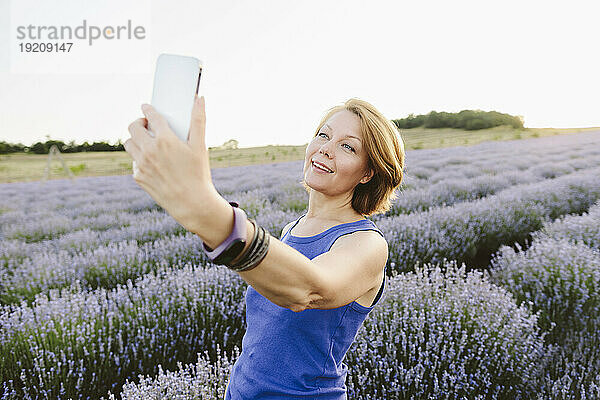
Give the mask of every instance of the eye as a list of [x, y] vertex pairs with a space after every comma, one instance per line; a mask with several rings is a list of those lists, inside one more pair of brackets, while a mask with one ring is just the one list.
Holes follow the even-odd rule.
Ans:
[[[354, 151], [356, 150], [349, 145], [345, 143], [344, 145], [348, 146], [347, 148], [351, 150], [352, 152], [356, 152]], [[323, 132], [320, 132], [319, 131], [318, 136], [325, 135], [326, 138], [327, 136], [327, 134]]]

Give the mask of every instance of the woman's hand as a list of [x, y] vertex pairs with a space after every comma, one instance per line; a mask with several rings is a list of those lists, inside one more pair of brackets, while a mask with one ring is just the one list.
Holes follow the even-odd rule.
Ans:
[[212, 182], [209, 161], [209, 155], [205, 141], [205, 129], [206, 123], [204, 98], [196, 95], [192, 112], [190, 129], [187, 144], [180, 140], [170, 128], [166, 119], [149, 104], [142, 104], [142, 110], [146, 118], [137, 119], [129, 125], [130, 138], [124, 144], [125, 149], [134, 161], [134, 180], [164, 209], [185, 228], [191, 231], [206, 217], [210, 214], [210, 206], [219, 195]]

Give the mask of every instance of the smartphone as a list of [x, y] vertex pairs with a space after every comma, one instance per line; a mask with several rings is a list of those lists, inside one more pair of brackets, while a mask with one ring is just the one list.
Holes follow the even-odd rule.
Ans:
[[[198, 92], [203, 65], [202, 61], [194, 57], [162, 53], [157, 57], [151, 104], [159, 113], [165, 117], [171, 129], [182, 141], [187, 142], [188, 138], [195, 96]], [[152, 131], [150, 124], [147, 130]]]

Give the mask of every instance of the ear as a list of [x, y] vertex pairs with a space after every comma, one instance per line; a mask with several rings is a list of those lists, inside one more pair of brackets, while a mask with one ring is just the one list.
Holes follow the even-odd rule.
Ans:
[[370, 181], [370, 180], [374, 174], [373, 169], [370, 169], [368, 173], [364, 176], [363, 177], [360, 181], [361, 184], [364, 184]]

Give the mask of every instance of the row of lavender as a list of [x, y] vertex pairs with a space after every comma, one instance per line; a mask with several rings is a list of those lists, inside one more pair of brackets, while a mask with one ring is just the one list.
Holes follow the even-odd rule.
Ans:
[[[485, 143], [469, 148], [469, 157], [462, 156], [464, 148], [424, 150], [408, 152], [404, 189], [424, 189], [434, 184], [439, 187], [428, 195], [438, 196], [440, 192], [452, 192], [465, 197], [464, 190], [470, 192], [475, 181], [462, 181], [485, 175], [490, 176], [507, 177], [509, 184], [520, 184], [538, 181], [542, 178], [552, 178], [581, 169], [598, 166], [600, 153], [600, 136], [587, 134], [543, 139], [539, 142], [527, 141], [489, 144]], [[153, 210], [159, 208], [150, 197], [132, 182], [129, 176], [79, 179], [75, 185], [66, 180], [44, 184], [29, 182], [2, 185], [0, 200], [0, 234], [3, 239], [18, 237], [28, 241], [50, 238], [53, 230], [48, 230], [48, 238], [41, 232], [20, 227], [26, 223], [41, 224], [40, 218], [66, 217], [55, 224], [59, 229], [54, 231], [72, 232], [94, 222], [84, 217], [112, 215], [121, 211]], [[262, 209], [262, 205], [272, 203], [279, 209], [288, 210], [300, 205], [303, 210], [306, 205], [306, 196], [299, 183], [302, 177], [302, 162], [291, 162], [257, 166], [235, 167], [213, 170], [213, 177], [220, 193], [227, 197], [260, 190], [258, 202], [246, 206]], [[491, 187], [479, 196], [475, 193], [465, 195], [472, 199], [487, 195], [507, 186], [494, 182], [485, 182], [483, 186]], [[422, 206], [399, 202], [398, 210], [418, 211]], [[426, 203], [425, 208], [453, 201], [451, 196], [448, 200]], [[109, 221], [100, 222], [99, 228], [106, 227]], [[5, 229], [17, 222], [17, 229]], [[447, 182], [453, 183], [449, 187], [439, 186]], [[257, 176], [261, 181], [253, 184]]]
[[[116, 210], [93, 217], [85, 213], [89, 210], [87, 204], [80, 216], [68, 215], [75, 209], [73, 205], [45, 216], [39, 214], [19, 222], [20, 212], [0, 214], [4, 239], [0, 251], [0, 303], [9, 304], [24, 300], [31, 301], [36, 294], [69, 286], [76, 279], [89, 289], [100, 287], [108, 288], [173, 264], [205, 264], [200, 239], [186, 231], [168, 215], [158, 210], [132, 212]], [[573, 171], [565, 166], [560, 167], [566, 174], [551, 180], [524, 172], [522, 180], [486, 175], [463, 181], [462, 186], [472, 188], [467, 197], [486, 196], [478, 200], [458, 203], [451, 207], [435, 207], [442, 199], [439, 195], [441, 186], [452, 183], [431, 185], [427, 188], [408, 190], [399, 197], [395, 205], [408, 213], [405, 199], [413, 200], [413, 213], [391, 218], [392, 211], [384, 218], [377, 218], [377, 224], [393, 238], [390, 262], [400, 270], [405, 270], [417, 262], [439, 261], [443, 257], [471, 263], [486, 261], [501, 243], [525, 240], [528, 233], [536, 229], [544, 218], [584, 211], [598, 196], [597, 166]], [[262, 197], [256, 190], [235, 196], [244, 209], [271, 232], [277, 234], [286, 223], [297, 217], [297, 213], [290, 210], [270, 211], [279, 206]], [[526, 213], [526, 221], [520, 221], [520, 231], [513, 230], [513, 237], [503, 237], [507, 226], [515, 227], [515, 219], [522, 219]], [[496, 209], [510, 209], [493, 225], [488, 215]], [[422, 199], [427, 198], [428, 194], [431, 199], [428, 211], [414, 211], [424, 207]], [[465, 215], [469, 222], [467, 226], [454, 218], [455, 214]], [[455, 246], [454, 237], [469, 246]], [[561, 200], [559, 205], [553, 201], [558, 192]], [[580, 191], [587, 191], [585, 198], [580, 199]], [[456, 189], [455, 193], [463, 193], [460, 197], [465, 197], [463, 189]], [[530, 182], [514, 186], [510, 185], [521, 181]], [[595, 164], [585, 160], [581, 166]], [[454, 194], [453, 204], [458, 201], [459, 196]], [[530, 207], [531, 202], [536, 203], [536, 207]]]
[[[31, 183], [3, 185], [0, 201], [0, 238], [5, 239], [20, 239], [27, 243], [50, 239], [65, 234], [87, 229], [107, 232], [99, 241], [106, 242], [115, 233], [119, 239], [118, 228], [131, 226], [137, 218], [136, 213], [145, 210], [159, 209], [149, 196], [133, 184], [129, 176], [118, 179], [97, 178], [81, 180], [75, 185], [60, 181], [47, 188]], [[429, 174], [416, 190], [404, 190], [388, 215], [424, 210], [439, 205], [447, 205], [466, 200], [471, 200], [486, 196], [513, 185], [537, 182], [546, 178], [552, 178], [579, 170], [591, 168], [600, 164], [600, 147], [583, 148], [579, 145], [571, 144], [570, 148], [562, 149], [562, 153], [556, 155], [546, 154], [544, 163], [533, 153], [524, 159], [522, 154], [515, 153], [510, 157], [503, 157], [499, 150], [492, 158], [489, 153], [483, 153], [487, 158], [483, 164], [476, 157], [467, 164], [459, 158], [447, 156], [436, 165], [423, 161], [412, 169], [428, 170]], [[302, 210], [306, 208], [306, 195], [295, 180], [290, 187], [289, 175], [292, 170], [289, 163], [287, 168], [276, 168], [280, 175], [272, 179], [283, 184], [269, 189], [261, 187], [245, 192], [229, 192], [223, 189], [229, 182], [218, 182], [220, 192], [236, 198], [241, 197], [249, 213], [253, 214], [268, 206], [283, 210]], [[508, 165], [499, 167], [498, 159], [502, 159]], [[407, 181], [412, 176], [408, 170]], [[460, 162], [461, 168], [454, 167]]]
[[[0, 234], [7, 243], [0, 254], [0, 260], [5, 263], [22, 255], [53, 250], [82, 250], [84, 246], [91, 248], [110, 243], [126, 240], [146, 241], [169, 234], [181, 233], [181, 227], [166, 215], [155, 210], [133, 212], [129, 209], [103, 208], [100, 212], [92, 207], [99, 204], [100, 199], [94, 200], [95, 193], [90, 192], [90, 200], [82, 206], [75, 201], [66, 208], [59, 208], [48, 199], [47, 206], [59, 209], [37, 212], [18, 210], [0, 215]], [[549, 173], [540, 173], [538, 165], [519, 173], [511, 172], [501, 175], [478, 175], [474, 178], [448, 179], [423, 188], [403, 191], [387, 216], [426, 210], [432, 208], [485, 197], [515, 185], [535, 183], [547, 178]], [[306, 208], [306, 193], [298, 193], [299, 187], [292, 193], [281, 190], [276, 194], [273, 189], [267, 193], [256, 190], [232, 195], [252, 216], [264, 209], [296, 210], [288, 196], [302, 195], [303, 203], [295, 202], [300, 211]], [[552, 165], [552, 178], [581, 170], [586, 170], [600, 165], [600, 154], [581, 159], [571, 159]], [[122, 190], [109, 196], [102, 205], [127, 207], [135, 198], [130, 194], [126, 197], [121, 194], [132, 190], [131, 180], [127, 179], [128, 186], [123, 186]], [[29, 202], [36, 192], [23, 192], [21, 201]], [[51, 199], [62, 205], [63, 197]], [[61, 190], [55, 190], [66, 197], [70, 195]], [[142, 196], [148, 198], [138, 190], [133, 190]]]
[[[137, 325], [137, 331], [136, 328], [136, 324], [129, 324], [130, 318], [135, 318], [125, 312], [125, 315], [117, 313], [115, 315], [113, 311], [107, 311], [111, 316], [111, 318], [106, 318], [102, 320], [108, 324], [109, 328], [106, 329], [106, 332], [115, 327], [121, 327], [121, 323], [119, 321], [123, 320], [128, 322], [124, 324], [128, 329], [130, 328], [134, 331], [129, 331], [126, 329], [123, 331], [112, 331], [111, 330], [112, 334], [107, 334], [101, 337], [105, 337], [105, 344], [106, 348], [110, 348], [110, 346], [115, 344], [119, 342], [119, 338], [122, 342], [126, 342], [124, 346], [120, 348], [131, 358], [135, 360], [132, 365], [137, 362], [138, 364], [136, 368], [131, 368], [128, 370], [124, 367], [120, 369], [118, 366], [121, 365], [122, 360], [128, 357], [117, 357], [117, 367], [111, 367], [112, 364], [108, 363], [108, 366], [102, 356], [96, 361], [91, 361], [89, 355], [89, 351], [84, 347], [82, 351], [83, 356], [79, 355], [79, 360], [84, 360], [81, 365], [86, 367], [86, 370], [92, 372], [91, 378], [86, 377], [85, 373], [81, 372], [81, 376], [79, 378], [83, 381], [90, 381], [94, 382], [94, 385], [87, 387], [91, 390], [95, 384], [96, 389], [107, 388], [111, 388], [115, 389], [114, 385], [117, 385], [113, 382], [115, 382], [114, 372], [119, 370], [119, 374], [117, 374], [116, 380], [122, 382], [124, 377], [131, 376], [132, 371], [142, 372], [149, 373], [156, 373], [156, 365], [161, 362], [160, 360], [162, 355], [166, 355], [170, 354], [167, 350], [163, 349], [157, 352], [159, 353], [153, 358], [152, 356], [147, 362], [146, 360], [142, 361], [143, 354], [137, 354], [136, 352], [148, 351], [144, 347], [139, 345], [138, 343], [146, 343], [142, 340], [135, 340], [134, 343], [135, 351], [125, 349], [130, 341], [128, 338], [136, 337], [136, 334], [140, 334], [140, 329], [143, 336], [147, 331], [151, 331], [158, 337], [166, 338], [171, 337], [172, 331], [166, 336], [160, 336], [160, 332], [162, 332], [162, 325], [157, 328], [153, 326], [154, 331], [144, 325], [141, 329], [139, 325]], [[166, 279], [172, 275], [173, 273], [168, 272], [166, 269], [169, 265], [170, 262], [175, 262], [174, 268], [187, 268], [192, 270], [195, 274], [199, 273], [198, 270], [200, 270], [198, 266], [203, 267], [203, 260], [198, 258], [194, 259], [191, 259], [191, 262], [180, 262], [186, 259], [186, 257], [194, 257], [194, 253], [198, 257], [198, 253], [193, 250], [189, 251], [189, 255], [185, 255], [181, 258], [179, 258], [178, 254], [185, 250], [183, 249], [188, 249], [199, 243], [196, 239], [195, 243], [192, 238], [186, 243], [182, 243], [179, 247], [176, 245], [172, 245], [172, 248], [167, 247], [163, 253], [161, 253], [158, 251], [154, 254], [143, 259], [145, 253], [151, 252], [151, 248], [146, 248], [136, 253], [135, 243], [131, 243], [131, 249], [130, 256], [134, 253], [138, 254], [142, 260], [142, 265], [145, 261], [147, 263], [151, 263], [157, 259], [159, 259], [159, 263], [155, 263], [154, 271], [158, 273], [161, 279]], [[27, 381], [35, 388], [36, 384], [32, 384], [32, 382], [42, 381], [42, 377], [46, 376], [46, 382], [59, 382], [52, 376], [57, 376], [56, 374], [61, 368], [56, 368], [55, 363], [51, 362], [52, 358], [46, 363], [45, 358], [43, 357], [34, 361], [36, 357], [21, 356], [17, 351], [14, 356], [11, 360], [10, 357], [6, 357], [2, 365], [12, 365], [11, 362], [15, 362], [17, 360], [23, 363], [22, 366], [25, 367], [30, 360], [34, 365], [41, 366], [52, 365], [52, 368], [55, 368], [53, 373], [46, 375], [42, 374], [38, 376], [39, 375], [32, 374]], [[181, 357], [189, 356], [189, 354], [194, 354], [193, 352], [197, 350], [200, 351], [203, 349], [211, 349], [210, 353], [213, 358], [213, 362], [218, 355], [218, 351], [212, 348], [210, 343], [220, 342], [214, 338], [212, 342], [204, 342], [204, 343], [184, 341], [178, 344], [183, 347], [187, 346], [184, 351], [181, 351], [176, 355], [170, 358], [166, 356], [164, 356], [168, 359], [166, 363], [162, 363], [166, 366], [164, 367], [175, 368], [174, 360], [189, 362], [193, 360], [186, 360]], [[280, 227], [276, 230], [269, 230], [272, 231], [278, 232], [280, 228], [284, 224], [293, 218], [295, 218], [297, 215], [288, 211], [267, 212], [263, 212], [260, 201], [259, 196], [255, 196], [254, 192], [249, 194], [245, 194], [250, 198], [255, 197], [256, 199], [254, 202], [250, 201], [247, 203], [256, 205], [256, 212], [260, 215], [258, 216], [264, 220], [261, 224], [268, 225], [263, 222], [265, 221], [271, 221], [275, 220], [279, 222], [276, 223], [272, 226]], [[91, 268], [95, 268], [95, 265], [101, 264], [99, 265], [105, 264], [103, 269], [106, 273], [110, 274], [113, 269], [118, 270], [118, 266], [121, 265], [124, 267], [125, 271], [129, 265], [133, 263], [138, 263], [138, 261], [131, 261], [136, 259], [133, 257], [126, 260], [120, 264], [116, 262], [111, 261], [107, 262], [102, 257], [112, 253], [121, 251], [121, 247], [115, 246], [110, 249], [105, 249], [96, 253], [86, 253], [84, 254], [93, 261], [95, 257], [102, 261], [99, 263], [90, 262], [89, 265]], [[87, 291], [94, 288], [94, 285], [82, 280], [82, 285], [75, 285], [72, 287], [67, 287], [66, 291], [61, 294], [58, 293], [58, 291], [53, 291], [51, 295], [53, 299], [54, 299], [60, 302], [55, 304], [64, 304], [69, 303], [66, 307], [73, 306], [69, 302], [73, 293], [68, 293], [71, 292], [82, 294], [86, 294]], [[144, 204], [143, 202], [137, 201], [133, 201], [133, 207], [130, 208], [130, 211], [135, 211], [143, 217], [145, 217], [144, 213], [148, 213], [152, 214], [156, 216], [157, 220], [165, 221], [165, 226], [169, 226], [168, 218], [162, 219], [160, 218], [160, 214], [155, 210], [151, 210], [152, 206], [148, 207], [148, 203]], [[46, 346], [42, 346], [42, 353], [44, 356], [53, 357], [52, 355], [48, 355], [49, 353], [45, 352], [47, 348], [52, 348], [57, 351], [54, 353], [60, 353], [63, 360], [58, 362], [58, 366], [63, 366], [68, 365], [73, 366], [73, 359], [78, 359], [78, 358], [69, 358], [69, 352], [65, 353], [62, 347], [54, 347], [54, 348], [50, 345]], [[65, 384], [65, 391], [72, 394], [76, 393], [75, 397], [80, 396], [86, 397], [81, 393], [97, 393], [97, 390], [92, 392], [88, 391], [79, 391], [79, 389], [75, 390], [73, 385], [69, 386], [70, 381], [67, 379], [62, 381], [66, 382]], [[69, 349], [77, 349], [76, 343], [80, 344], [85, 341], [85, 335], [93, 331], [89, 329], [82, 334], [80, 333], [77, 339], [74, 343], [67, 342], [65, 347]], [[18, 312], [24, 310], [28, 309], [28, 307], [23, 305], [3, 309], [3, 315], [18, 315]], [[565, 198], [564, 203], [574, 203], [573, 207], [578, 207], [584, 204], [581, 200], [581, 196], [572, 196], [567, 194]], [[122, 287], [118, 286], [119, 280], [123, 278], [121, 278], [117, 278], [107, 284], [108, 287], [117, 287], [117, 289], [108, 291], [109, 290], [104, 290], [104, 292], [108, 300], [109, 294], [118, 292]], [[112, 371], [107, 375], [95, 375], [98, 371], [89, 368], [90, 365], [98, 366], [101, 365], [107, 365], [107, 371]], [[93, 211], [94, 207], [87, 206], [83, 200], [85, 197], [85, 190], [80, 194], [81, 199], [76, 200], [83, 204], [79, 207], [83, 208], [90, 213], [89, 216], [93, 215]], [[49, 242], [64, 239], [64, 237], [71, 233], [64, 233], [58, 238], [47, 240], [43, 242], [23, 243], [29, 245], [41, 245], [41, 248]], [[4, 336], [6, 340], [5, 339], [5, 344], [10, 343], [4, 347], [6, 349], [11, 348], [11, 343], [15, 343], [19, 341], [19, 334], [18, 334], [11, 338], [9, 334]], [[72, 217], [76, 218], [77, 214], [74, 210], [78, 207], [73, 203], [68, 207], [63, 207], [60, 211], [64, 213], [71, 213]], [[58, 334], [50, 329], [48, 336], [51, 343], [55, 343], [53, 341], [65, 331], [63, 327], [58, 330], [60, 334]], [[53, 317], [49, 317], [49, 326], [53, 326], [61, 325], [56, 321], [64, 316], [62, 315], [64, 314], [58, 313]], [[172, 229], [173, 234], [171, 239], [175, 239], [176, 236], [181, 236], [182, 232], [177, 230], [176, 224], [171, 221], [172, 225], [170, 225]], [[568, 210], [571, 205], [567, 207], [561, 204], [561, 210], [556, 214], [561, 215], [568, 212]], [[179, 312], [176, 306], [175, 309], [165, 307], [169, 310], [165, 311], [167, 315], [172, 314], [176, 314]], [[5, 222], [14, 217], [14, 215], [11, 216], [11, 212], [7, 212], [0, 216], [1, 217], [8, 217], [2, 222]], [[92, 313], [92, 320], [96, 318], [94, 327], [100, 327], [103, 325], [97, 321], [99, 318]], [[62, 264], [59, 263], [55, 264], [58, 269], [60, 269], [61, 264], [64, 269], [65, 264], [69, 264], [68, 263], [70, 259], [64, 259]], [[38, 321], [42, 321], [45, 319], [41, 316], [48, 314], [44, 314], [43, 308], [42, 308], [39, 315], [35, 317]], [[585, 201], [591, 200], [590, 193], [586, 193], [587, 189], [584, 187], [582, 190], [584, 195], [583, 197], [589, 199]], [[13, 264], [6, 264], [7, 266], [14, 267], [18, 267], [23, 264], [13, 260]], [[143, 270], [131, 273], [130, 277], [134, 277], [139, 275], [145, 273]], [[29, 348], [21, 346], [21, 350], [25, 352], [29, 351], [29, 353], [36, 354], [34, 350], [32, 353]], [[74, 277], [79, 277], [76, 272], [69, 277], [63, 281], [67, 282]], [[10, 332], [10, 327], [14, 325], [6, 324], [7, 330], [3, 330], [3, 334]], [[39, 340], [35, 343], [44, 343], [44, 340], [40, 340], [39, 336], [35, 335], [32, 337], [37, 340]], [[162, 344], [160, 340], [157, 342], [158, 339], [152, 339], [151, 344], [156, 345], [156, 343]], [[80, 257], [77, 261], [77, 263], [84, 263], [85, 257]], [[190, 353], [190, 345], [186, 343], [192, 343], [198, 346], [193, 348]], [[44, 296], [39, 296], [38, 300], [40, 303], [44, 303]], [[226, 345], [225, 348], [226, 351], [231, 352], [231, 345]], [[71, 251], [66, 253], [66, 255], [76, 255], [77, 251], [73, 252]], [[58, 392], [47, 392], [51, 397], [60, 392]], [[591, 193], [591, 197], [595, 196], [594, 189], [592, 184]], [[43, 397], [44, 390], [43, 389], [36, 393]], [[584, 170], [576, 173], [581, 176], [585, 176]], [[199, 327], [194, 327], [195, 331], [194, 336], [202, 329], [196, 329]], [[46, 338], [46, 334], [42, 328], [42, 339]], [[148, 317], [148, 315], [143, 316], [147, 321], [152, 321], [152, 319]], [[135, 224], [136, 220], [133, 218], [127, 222]], [[127, 305], [122, 306], [117, 308], [128, 310]], [[146, 223], [151, 231], [151, 225], [156, 222]], [[226, 332], [226, 336], [232, 338], [236, 335], [231, 335]], [[138, 312], [134, 305], [130, 308], [136, 311], [131, 313]], [[148, 292], [151, 299], [157, 297]], [[130, 232], [135, 232], [137, 228], [132, 227]], [[89, 250], [94, 248], [94, 245], [90, 245], [87, 249]], [[377, 223], [381, 226], [384, 221], [383, 219]], [[232, 288], [234, 293], [237, 287], [239, 290], [239, 285]], [[102, 290], [99, 289], [89, 293], [101, 292]], [[143, 277], [149, 279], [154, 277], [150, 275]], [[129, 284], [128, 288], [135, 289], [133, 285]], [[76, 303], [81, 301], [81, 297], [74, 301]], [[51, 289], [47, 286], [44, 290], [46, 292]], [[593, 154], [585, 153], [588, 154], [588, 159], [593, 156]], [[481, 223], [475, 219], [473, 223], [477, 224]], [[208, 311], [213, 313], [211, 315], [218, 315], [218, 313], [215, 314], [212, 310]], [[73, 237], [72, 241], [74, 244], [77, 240]], [[207, 323], [211, 323], [215, 325], [214, 321], [207, 321]], [[75, 322], [71, 321], [71, 323], [76, 323], [80, 320], [75, 319]], [[592, 173], [597, 174], [597, 172], [593, 169], [592, 168]], [[97, 284], [101, 289], [103, 286], [102, 284]], [[185, 307], [182, 307], [183, 312], [187, 312], [186, 311]], [[29, 307], [29, 309], [33, 309], [38, 306]], [[586, 185], [585, 184], [578, 186], [581, 188]], [[69, 318], [65, 318], [68, 325]], [[29, 248], [30, 251], [26, 254], [31, 254], [31, 248]], [[47, 255], [50, 250], [46, 250], [46, 257]], [[55, 385], [56, 388], [60, 388], [60, 385]], [[28, 212], [36, 212], [33, 210], [28, 210]], [[117, 273], [113, 273], [113, 275], [119, 275], [118, 271]], [[14, 374], [10, 374], [10, 376], [14, 377], [16, 373]], [[160, 233], [155, 236], [160, 238]], [[569, 175], [565, 175], [561, 178], [565, 178]], [[107, 231], [100, 231], [97, 233], [102, 233]], [[209, 271], [215, 268], [210, 268], [206, 271]], [[59, 344], [66, 344], [59, 341], [58, 339]], [[143, 240], [142, 243], [136, 242], [140, 245], [143, 244]], [[39, 213], [38, 217], [44, 214]], [[171, 254], [174, 257], [168, 258]], [[210, 325], [204, 325], [201, 327], [210, 326]], [[111, 381], [114, 384], [108, 385]], [[587, 171], [588, 176], [591, 171]], [[104, 193], [104, 195], [108, 196], [108, 193]], [[239, 338], [239, 334], [238, 330], [235, 331], [238, 332], [238, 340]], [[225, 343], [222, 339], [220, 343]], [[494, 203], [495, 207], [499, 204]], [[186, 277], [189, 281], [190, 276]], [[2, 327], [6, 326], [3, 322]], [[154, 242], [155, 242], [160, 239], [155, 239]], [[153, 349], [151, 347], [150, 351], [151, 353]], [[27, 368], [22, 368], [21, 373], [22, 371]], [[7, 376], [8, 375], [3, 375], [3, 378]], [[130, 205], [126, 205], [128, 209]], [[161, 232], [160, 228], [157, 232]], [[389, 232], [385, 233], [389, 236]], [[87, 269], [83, 268], [82, 270], [84, 271]], [[234, 317], [231, 321], [235, 321]], [[104, 367], [101, 371], [105, 371]], [[30, 390], [38, 390], [33, 388]], [[574, 212], [581, 212], [579, 211], [571, 211]], [[163, 257], [162, 262], [160, 257]], [[194, 294], [193, 298], [197, 297]], [[32, 329], [37, 331], [37, 328]], [[575, 162], [579, 160], [574, 159]], [[261, 204], [264, 206], [265, 202]], [[239, 303], [237, 303], [238, 307], [239, 309]], [[271, 204], [270, 202], [265, 204]], [[4, 239], [2, 243], [5, 243]], [[117, 243], [113, 243], [114, 246]], [[183, 267], [187, 264], [187, 267]], [[132, 268], [133, 271], [136, 268]], [[227, 278], [231, 279], [231, 276]], [[77, 315], [76, 311], [74, 315]], [[61, 372], [64, 374], [64, 370]], [[81, 386], [80, 389], [84, 389]], [[227, 324], [223, 324], [225, 325], [230, 326]], [[113, 381], [110, 380], [112, 377]], [[34, 370], [36, 368], [31, 368]], [[270, 200], [270, 197], [267, 198]], [[578, 208], [574, 209], [579, 210]], [[261, 219], [258, 220], [261, 222]], [[110, 259], [110, 256], [107, 257]], [[94, 304], [94, 301], [91, 302]], [[181, 305], [178, 306], [181, 308]], [[235, 340], [232, 341], [235, 343]], [[41, 252], [43, 253], [43, 249]], [[159, 254], [163, 254], [162, 256]], [[44, 387], [43, 385], [40, 386]]]
[[[121, 215], [125, 227], [102, 230], [91, 230], [89, 226], [83, 230], [64, 234], [51, 241], [28, 243], [16, 240], [4, 241], [0, 249], [0, 299], [3, 304], [19, 303], [24, 300], [30, 303], [37, 294], [68, 287], [77, 279], [87, 291], [100, 287], [109, 289], [145, 274], [188, 263], [195, 265], [207, 265], [200, 238], [186, 231], [168, 215], [157, 211]], [[420, 262], [438, 262], [445, 258], [473, 265], [487, 265], [490, 255], [503, 244], [526, 241], [530, 233], [538, 229], [545, 219], [554, 219], [560, 215], [583, 212], [600, 197], [600, 167], [582, 170], [553, 179], [546, 179], [539, 182], [514, 186], [483, 198], [446, 207], [435, 207], [427, 211], [388, 217], [376, 221], [390, 243], [389, 271], [407, 271]], [[255, 215], [256, 220], [276, 236], [285, 224], [298, 216], [290, 211], [275, 212], [266, 206]], [[240, 200], [240, 204], [251, 203], [247, 197]], [[116, 223], [112, 218], [105, 218], [109, 224]], [[114, 241], [103, 244], [112, 237]]]
[[0, 317], [0, 373], [4, 386], [4, 394], [8, 396], [14, 388], [16, 398], [65, 399], [69, 397], [83, 398], [112, 389], [118, 389], [126, 377], [135, 377], [139, 372], [156, 373], [158, 363], [173, 369], [177, 361], [190, 362], [194, 352], [206, 350], [216, 356], [215, 344], [219, 342], [224, 350], [231, 351], [232, 347], [241, 343], [243, 319], [243, 281], [225, 268], [198, 269], [188, 264], [173, 271], [155, 276], [150, 274], [109, 291], [103, 288], [91, 291], [71, 287], [68, 293], [51, 291], [49, 296], [38, 296], [32, 306], [15, 307], [11, 312], [5, 310]]
[[[507, 399], [600, 399], [600, 201], [587, 214], [567, 216], [545, 224], [534, 236], [532, 244], [526, 251], [505, 246], [494, 257], [491, 271], [472, 271], [466, 274], [465, 265], [447, 261], [420, 266], [410, 273], [396, 275], [390, 280], [386, 295], [361, 328], [344, 361], [350, 366], [347, 381], [349, 398], [364, 399]], [[176, 371], [165, 371], [161, 367], [157, 376], [139, 376], [137, 383], [127, 382], [121, 394], [123, 400], [145, 400], [187, 398], [222, 399], [233, 362], [240, 353], [237, 347], [234, 356], [221, 356], [214, 362], [199, 352], [197, 363], [184, 365], [179, 363]]]

